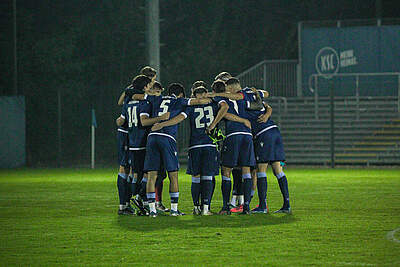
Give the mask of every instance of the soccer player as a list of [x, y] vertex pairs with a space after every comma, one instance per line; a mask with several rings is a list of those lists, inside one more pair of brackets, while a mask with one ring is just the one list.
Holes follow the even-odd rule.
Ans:
[[[266, 110], [256, 111], [254, 110], [246, 112], [246, 116], [251, 122], [254, 139], [255, 153], [257, 165], [257, 174], [255, 179], [259, 198], [259, 206], [251, 211], [255, 213], [268, 213], [267, 200], [266, 202], [267, 186], [267, 180], [266, 171], [269, 163], [272, 166], [273, 172], [277, 179], [283, 198], [283, 207], [274, 213], [291, 213], [291, 209], [289, 199], [289, 193], [287, 179], [283, 171], [281, 162], [285, 160], [282, 138], [278, 127], [270, 118], [272, 111], [272, 107], [265, 105]], [[265, 98], [267, 95], [265, 91], [259, 90], [260, 97]], [[257, 97], [258, 94], [253, 89], [253, 97]], [[243, 90], [250, 91], [249, 87]], [[235, 94], [236, 98], [239, 94]]]
[[[130, 205], [130, 199], [132, 194], [131, 189], [130, 183], [132, 182], [132, 178], [129, 174], [130, 167], [129, 164], [129, 143], [128, 145], [129, 140], [128, 133], [127, 122], [126, 122], [117, 128], [117, 143], [118, 153], [119, 171], [117, 181], [117, 185], [120, 202], [118, 213], [119, 215], [128, 214], [132, 214], [135, 212]], [[156, 70], [148, 66], [146, 66], [141, 69], [140, 73], [150, 78], [152, 83], [154, 83], [156, 78]], [[135, 92], [131, 83], [121, 94], [118, 101], [118, 105], [122, 106], [130, 97], [125, 96], [127, 91], [133, 93]]]
[[[251, 131], [249, 127], [244, 127], [241, 123], [226, 121], [226, 138], [222, 152], [222, 175], [223, 207], [220, 212], [220, 214], [230, 214], [229, 203], [231, 184], [230, 177], [233, 167], [240, 166], [242, 170], [242, 175], [244, 187], [244, 199], [243, 214], [250, 214], [250, 207], [252, 183], [250, 168], [255, 165], [254, 151]], [[232, 98], [237, 100], [229, 99], [229, 110], [228, 112], [240, 117], [245, 117], [246, 112], [246, 108], [257, 109], [263, 108], [261, 98], [256, 101], [248, 96], [247, 92], [242, 90], [238, 79], [234, 78], [230, 78], [225, 82], [226, 86], [226, 93], [219, 93], [213, 95]]]
[[[239, 98], [235, 100], [228, 99], [229, 110], [225, 118], [229, 119], [226, 122], [226, 139], [223, 146], [222, 153], [222, 184], [223, 206], [219, 214], [223, 215], [231, 213], [229, 206], [229, 202], [231, 187], [231, 179], [230, 177], [233, 167], [240, 166], [242, 170], [242, 177], [244, 181], [244, 203], [243, 214], [249, 214], [250, 210], [249, 206], [251, 198], [251, 192], [252, 184], [250, 167], [255, 165], [254, 151], [251, 131], [250, 127], [234, 121], [229, 121], [232, 116], [243, 118], [248, 103], [244, 100], [247, 96], [246, 92], [241, 92], [241, 88], [239, 80], [235, 78], [229, 78], [225, 83], [227, 93], [222, 93], [214, 94], [216, 98], [225, 96], [231, 92], [240, 92]], [[251, 108], [256, 108], [260, 109], [259, 102]], [[248, 101], [255, 101], [249, 98]]]
[[[179, 123], [188, 117], [190, 121], [190, 127], [191, 131], [189, 149], [189, 159], [187, 173], [192, 175], [192, 181], [191, 190], [194, 207], [193, 214], [198, 215], [211, 215], [209, 208], [213, 184], [212, 183], [213, 176], [219, 174], [218, 154], [216, 146], [206, 133], [206, 127], [214, 128], [221, 120], [225, 115], [229, 107], [225, 102], [221, 102], [219, 106], [214, 102], [204, 105], [188, 106], [184, 112], [173, 118], [167, 121], [156, 124], [152, 127], [152, 130], [159, 130], [164, 127], [174, 125]], [[196, 99], [203, 99], [207, 97], [207, 90], [204, 86], [195, 87], [192, 93]], [[201, 194], [203, 206], [201, 208], [199, 200]]]
[[[141, 75], [137, 75], [133, 80], [131, 89], [126, 91], [126, 95], [130, 100], [125, 103], [122, 110], [122, 113], [117, 120], [117, 125], [120, 126], [127, 123], [128, 127], [129, 145], [129, 156], [132, 168], [131, 173], [131, 181], [127, 183], [130, 185], [132, 194], [135, 195], [140, 190], [137, 190], [137, 181], [141, 182], [143, 175], [143, 167], [146, 142], [148, 131], [140, 122], [139, 117], [141, 110], [145, 109], [146, 105], [144, 101], [140, 101], [130, 99], [134, 92], [149, 92], [151, 83], [151, 81], [147, 76]], [[155, 121], [161, 121], [169, 118], [169, 113], [166, 113], [161, 116], [157, 117]], [[125, 200], [130, 202], [130, 195], [129, 198]]]
[[[129, 150], [128, 125], [126, 121], [125, 123], [118, 125], [117, 132], [117, 141], [118, 155], [119, 171], [117, 181], [117, 186], [119, 198], [119, 204], [118, 215], [132, 215], [136, 212], [130, 205], [130, 198], [131, 192], [129, 182], [129, 172], [130, 168], [129, 163]], [[125, 97], [125, 91], [132, 89], [132, 85], [129, 85], [122, 94], [118, 102], [118, 106], [125, 102], [128, 101], [128, 97]]]
[[[151, 80], [150, 88], [152, 88], [153, 85], [156, 81], [157, 73], [155, 69], [149, 66], [145, 66], [140, 70], [140, 74], [149, 77]], [[120, 96], [118, 101], [118, 105], [122, 106], [124, 104], [124, 100], [126, 95], [125, 90]], [[126, 88], [128, 89], [133, 89], [132, 85], [131, 85]], [[143, 92], [137, 91], [133, 91], [133, 93], [141, 93]]]
[[[164, 167], [162, 166], [158, 172], [155, 187], [155, 193], [156, 207], [157, 211], [164, 212], [169, 212], [169, 209], [164, 206], [162, 202], [163, 181], [167, 176], [166, 172]], [[160, 96], [164, 89], [160, 83], [156, 81], [153, 85], [152, 90], [152, 91], [156, 96]], [[143, 190], [146, 191], [146, 190], [147, 189]]]
[[269, 163], [272, 166], [273, 172], [277, 179], [283, 199], [283, 207], [275, 212], [276, 213], [291, 213], [291, 208], [289, 200], [289, 193], [287, 179], [285, 174], [283, 171], [281, 162], [285, 162], [285, 156], [282, 138], [278, 126], [269, 118], [273, 109], [267, 105], [268, 112], [264, 114], [260, 114], [261, 112], [254, 111], [249, 113], [253, 116], [248, 118], [251, 122], [254, 136], [255, 152], [257, 164], [257, 188], [260, 202], [258, 207], [251, 212], [260, 213], [268, 213], [268, 210], [266, 198], [267, 188], [266, 171]]
[[[149, 202], [150, 214], [151, 217], [157, 217], [157, 212], [155, 206], [155, 184], [157, 172], [160, 168], [162, 161], [167, 172], [170, 182], [170, 189], [171, 205], [170, 216], [177, 216], [183, 215], [178, 209], [179, 192], [178, 179], [178, 174], [179, 166], [176, 143], [177, 125], [172, 125], [159, 130], [150, 132], [147, 141], [146, 150], [145, 165], [144, 169], [148, 172], [147, 197]], [[209, 103], [211, 100], [207, 98], [203, 99], [186, 99], [183, 86], [177, 83], [172, 83], [168, 89], [168, 96], [153, 96], [136, 94], [132, 97], [135, 99], [146, 99], [152, 104], [151, 116], [141, 115], [142, 124], [154, 124], [154, 118], [168, 112], [174, 117], [182, 113], [186, 106], [190, 105], [205, 104]]]

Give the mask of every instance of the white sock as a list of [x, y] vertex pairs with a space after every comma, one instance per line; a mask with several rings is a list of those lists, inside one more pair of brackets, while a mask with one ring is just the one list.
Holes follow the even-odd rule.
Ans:
[[243, 205], [244, 201], [244, 195], [239, 195], [238, 200], [238, 205]]
[[178, 203], [171, 203], [171, 210], [176, 211], [178, 210]]
[[204, 204], [203, 207], [203, 214], [207, 213], [209, 210], [209, 205]]
[[236, 206], [237, 196], [238, 195], [232, 195], [231, 204], [231, 205]]
[[149, 206], [150, 212], [152, 212], [156, 213], [155, 203], [153, 202], [148, 204], [150, 205]]
[[119, 205], [119, 209], [121, 210], [125, 209], [125, 205]]

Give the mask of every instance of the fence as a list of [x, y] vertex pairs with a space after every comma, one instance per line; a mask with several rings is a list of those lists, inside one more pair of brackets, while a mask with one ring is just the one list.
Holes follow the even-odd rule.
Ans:
[[236, 76], [240, 79], [242, 85], [249, 86], [253, 86], [257, 88], [264, 89], [269, 91], [271, 96], [285, 96], [283, 97], [297, 96], [298, 72], [298, 60], [265, 60], [260, 62], [254, 66]]
[[[330, 74], [330, 80], [324, 84], [330, 87], [334, 87], [335, 80], [332, 80], [333, 77], [337, 78], [338, 77], [351, 77], [354, 83], [354, 91], [346, 90], [349, 92], [353, 92], [352, 95], [355, 99], [356, 103], [356, 117], [358, 121], [360, 109], [359, 107], [360, 99], [360, 77], [364, 77], [389, 76], [395, 77], [394, 82], [397, 82], [397, 86], [393, 86], [393, 92], [396, 92], [397, 98], [397, 110], [400, 114], [400, 72], [386, 72], [384, 73], [342, 73]], [[319, 113], [319, 96], [320, 92], [319, 87], [319, 77], [324, 77], [327, 75], [321, 74], [313, 74], [309, 76], [309, 87], [310, 91], [314, 94], [314, 111], [315, 119], [318, 119]], [[350, 79], [350, 82], [345, 80], [345, 84], [353, 83]], [[344, 81], [339, 81], [340, 85]]]

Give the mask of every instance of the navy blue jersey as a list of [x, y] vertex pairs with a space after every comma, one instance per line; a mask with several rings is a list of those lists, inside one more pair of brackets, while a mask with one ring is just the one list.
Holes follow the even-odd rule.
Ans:
[[[145, 95], [146, 99], [151, 103], [151, 112], [150, 117], [157, 117], [162, 115], [170, 111], [170, 119], [182, 113], [189, 104], [191, 100], [184, 98], [178, 98], [170, 96], [161, 96]], [[170, 137], [176, 141], [176, 137], [178, 129], [178, 124], [174, 125], [165, 127], [160, 130], [151, 132], [150, 135], [156, 134], [158, 135], [162, 135]]]
[[[128, 133], [128, 123], [126, 119], [125, 121], [122, 125], [118, 127], [118, 131], [125, 132], [123, 133]], [[125, 105], [128, 101], [129, 100], [126, 96], [124, 99], [122, 110], [121, 114], [122, 113]], [[124, 90], [125, 91], [129, 86]]]
[[[232, 100], [221, 97], [215, 97], [214, 100], [219, 103], [224, 100], [228, 105], [229, 106], [228, 113], [230, 113], [238, 116], [246, 119], [247, 113], [246, 107], [247, 109], [247, 103], [250, 102], [254, 101], [254, 99], [250, 97], [248, 93], [242, 90], [243, 91], [239, 91], [244, 95], [244, 99], [240, 100]], [[225, 120], [226, 124], [225, 129], [226, 133], [226, 137], [235, 134], [250, 134], [251, 136], [251, 130], [248, 128], [242, 123], [237, 122], [233, 121]]]
[[191, 133], [189, 147], [197, 146], [198, 145], [202, 145], [213, 144], [212, 140], [209, 137], [205, 132], [207, 126], [208, 126], [212, 123], [218, 112], [218, 104], [214, 102], [204, 105], [189, 106], [185, 109], [184, 113], [189, 117]]
[[124, 104], [123, 109], [121, 116], [125, 119], [128, 127], [129, 141], [129, 145], [130, 149], [134, 148], [139, 149], [145, 149], [146, 145], [147, 136], [149, 131], [149, 127], [145, 127], [141, 125], [140, 118], [140, 113], [149, 113], [149, 106], [147, 101], [140, 101], [132, 100]]

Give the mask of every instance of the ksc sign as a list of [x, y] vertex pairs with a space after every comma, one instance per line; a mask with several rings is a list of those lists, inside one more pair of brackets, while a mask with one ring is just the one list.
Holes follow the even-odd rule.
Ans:
[[335, 74], [339, 71], [339, 58], [338, 54], [333, 48], [329, 47], [325, 47], [321, 49], [320, 49], [315, 59], [315, 67], [318, 74], [322, 75], [323, 78], [330, 79]]

